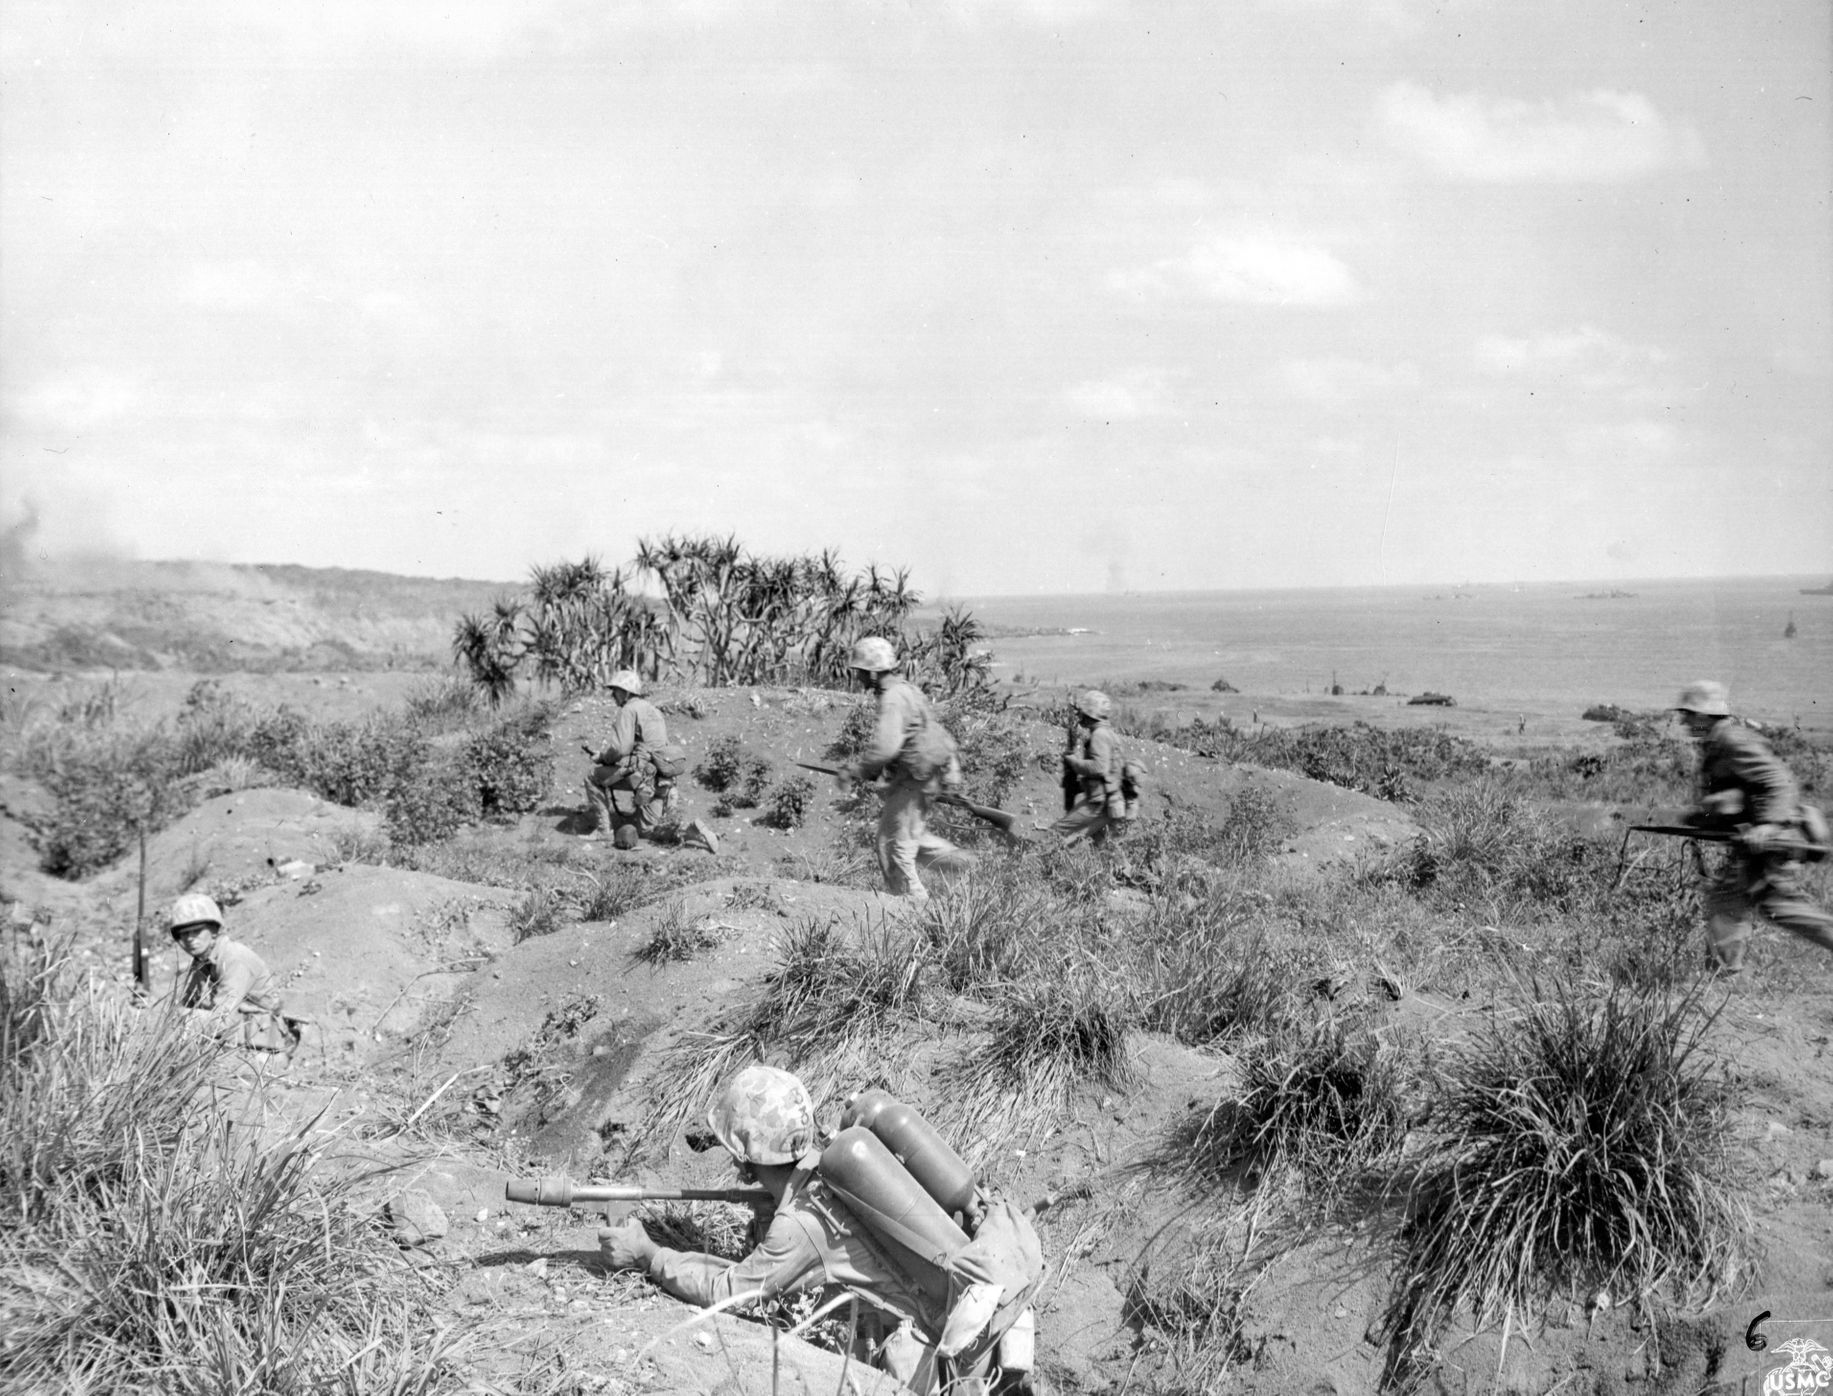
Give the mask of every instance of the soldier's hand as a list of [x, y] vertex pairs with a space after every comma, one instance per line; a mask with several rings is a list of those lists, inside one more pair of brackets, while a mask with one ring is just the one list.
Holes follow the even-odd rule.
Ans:
[[835, 777], [838, 787], [844, 792], [852, 789], [862, 781], [862, 772], [856, 762], [850, 762], [843, 765], [836, 770]]
[[645, 1269], [658, 1247], [649, 1237], [640, 1221], [633, 1218], [616, 1227], [601, 1228], [597, 1234], [600, 1251], [609, 1267], [614, 1270]]
[[1787, 835], [1782, 826], [1771, 824], [1756, 824], [1739, 833], [1738, 842], [1748, 852], [1758, 855], [1768, 855], [1782, 850], [1787, 841]]

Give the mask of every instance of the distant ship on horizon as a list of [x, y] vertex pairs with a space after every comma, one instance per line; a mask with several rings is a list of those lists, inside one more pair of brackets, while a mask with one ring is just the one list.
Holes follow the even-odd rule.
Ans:
[[1819, 588], [1806, 588], [1800, 589], [1800, 594], [1807, 595], [1824, 595], [1833, 596], [1833, 581], [1830, 581], [1827, 585]]

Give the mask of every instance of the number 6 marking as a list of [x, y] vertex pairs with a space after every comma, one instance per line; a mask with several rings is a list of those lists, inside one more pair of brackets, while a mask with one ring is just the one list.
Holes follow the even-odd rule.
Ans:
[[1768, 1347], [1767, 1337], [1759, 1330], [1759, 1325], [1771, 1317], [1771, 1311], [1765, 1310], [1760, 1313], [1752, 1320], [1747, 1328], [1744, 1339], [1748, 1349], [1752, 1351], [1762, 1351]]

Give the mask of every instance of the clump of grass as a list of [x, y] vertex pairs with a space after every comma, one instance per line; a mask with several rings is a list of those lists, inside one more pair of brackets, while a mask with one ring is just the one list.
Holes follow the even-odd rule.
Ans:
[[730, 1260], [742, 1259], [752, 1248], [760, 1234], [756, 1210], [738, 1203], [695, 1201], [670, 1201], [641, 1205], [635, 1213], [653, 1241], [670, 1249], [703, 1253]]
[[1254, 1363], [1261, 1345], [1248, 1341], [1246, 1305], [1254, 1277], [1244, 1275], [1234, 1256], [1218, 1244], [1210, 1243], [1177, 1260], [1144, 1267], [1129, 1286], [1123, 1308], [1125, 1321], [1138, 1327], [1150, 1348], [1157, 1349], [1169, 1380], [1161, 1380], [1155, 1390], [1208, 1392], [1230, 1368]]
[[935, 953], [943, 983], [954, 993], [986, 992], [1017, 977], [1024, 962], [1034, 952], [1037, 927], [1059, 924], [1049, 893], [1021, 869], [1006, 863], [979, 866], [964, 877], [949, 880], [925, 905], [919, 927]]
[[1293, 1020], [1311, 985], [1330, 969], [1324, 948], [1308, 940], [1280, 934], [1267, 915], [1264, 903], [1222, 897], [1183, 910], [1156, 904], [1147, 919], [1141, 969], [1144, 1025], [1194, 1044], [1266, 1034]]
[[522, 895], [510, 910], [507, 923], [514, 944], [555, 933], [565, 922], [566, 903], [558, 891], [549, 887], [534, 887]]
[[764, 810], [760, 821], [771, 827], [787, 830], [799, 828], [805, 822], [815, 789], [814, 782], [806, 775], [795, 775], [778, 782], [767, 791], [762, 800]]
[[1217, 1182], [1237, 1172], [1280, 1189], [1292, 1184], [1312, 1194], [1335, 1195], [1396, 1149], [1406, 1131], [1407, 1114], [1396, 1059], [1367, 1038], [1352, 1042], [1339, 1022], [1306, 1028], [1291, 1027], [1251, 1044], [1241, 1056], [1241, 1091], [1186, 1128], [1171, 1152], [1194, 1180]]
[[782, 914], [786, 909], [780, 894], [773, 883], [766, 881], [738, 882], [727, 895], [729, 909], [736, 911], [755, 911]]
[[714, 1021], [705, 1032], [682, 1034], [649, 1079], [647, 1121], [636, 1142], [667, 1140], [722, 1081], [747, 1062], [768, 1056], [796, 1068], [817, 1101], [842, 1077], [858, 1076], [873, 1043], [884, 1041], [919, 1016], [927, 994], [928, 957], [924, 945], [892, 918], [861, 919], [850, 926], [834, 915], [802, 918], [788, 929], [778, 946], [778, 967], [758, 992]]
[[332, 1177], [304, 1129], [275, 1141], [232, 1121], [214, 1102], [215, 1045], [172, 1013], [133, 1010], [73, 970], [65, 948], [11, 938], [0, 950], [0, 1205], [9, 1219], [0, 1240], [0, 1367], [16, 1389], [54, 1391], [210, 1391], [426, 1393], [457, 1390], [465, 1336], [439, 1319], [433, 1288], [382, 1239], [347, 1179]]
[[633, 952], [635, 959], [653, 965], [687, 961], [706, 951], [717, 948], [725, 939], [725, 929], [712, 922], [712, 918], [691, 914], [682, 898], [671, 898], [658, 909], [649, 939]]
[[1685, 1303], [1739, 1283], [1752, 1256], [1752, 1226], [1733, 1159], [1729, 1093], [1722, 1066], [1708, 1057], [1702, 1043], [1715, 1017], [1697, 998], [1617, 985], [1601, 995], [1570, 982], [1531, 986], [1517, 1013], [1496, 1017], [1442, 1067], [1431, 1122], [1432, 1138], [1410, 1181], [1399, 1265], [1387, 1315], [1395, 1365], [1407, 1371], [1430, 1359], [1432, 1344], [1460, 1311], [1484, 1327], [1512, 1312], [1527, 1316], [1552, 1295], [1603, 1292], [1619, 1302], [1644, 1299], [1660, 1288]]
[[1614, 849], [1562, 829], [1504, 785], [1482, 780], [1440, 795], [1422, 805], [1418, 817], [1423, 830], [1404, 861], [1404, 875], [1412, 888], [1438, 907], [1480, 908], [1493, 920], [1536, 920], [1601, 904], [1611, 879]]
[[983, 1063], [989, 1074], [1037, 1101], [1062, 1101], [1083, 1080], [1122, 1085], [1130, 1076], [1126, 1050], [1126, 1033], [1134, 1018], [1124, 986], [1092, 966], [1080, 966], [1063, 973], [1015, 984], [1001, 998]]
[[577, 916], [581, 921], [613, 921], [646, 902], [650, 889], [650, 880], [641, 865], [619, 862], [599, 871], [586, 873], [587, 885], [578, 899]]

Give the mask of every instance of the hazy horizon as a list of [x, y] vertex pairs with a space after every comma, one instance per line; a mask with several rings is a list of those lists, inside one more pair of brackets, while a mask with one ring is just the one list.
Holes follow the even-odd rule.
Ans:
[[[1379, 583], [1162, 588], [1084, 591], [1060, 590], [942, 593], [929, 590], [913, 571], [910, 584], [923, 596], [923, 609], [967, 602], [1090, 598], [1224, 595], [1325, 591], [1416, 591], [1423, 587], [1447, 590], [1602, 586], [1606, 587], [1778, 583], [1827, 583], [1833, 580], [1833, 567], [1819, 571], [1723, 574], [1691, 576], [1512, 578], [1480, 581], [1468, 578]], [[0, 582], [46, 580], [61, 570], [130, 570], [137, 566], [160, 567], [299, 568], [309, 571], [361, 572], [419, 582], [437, 582], [517, 588], [529, 585], [527, 569], [519, 578], [496, 578], [473, 575], [420, 573], [270, 559], [231, 562], [203, 557], [133, 557], [115, 553], [69, 554], [36, 557], [0, 567]], [[853, 567], [851, 559], [842, 558], [843, 565]], [[561, 560], [553, 557], [538, 565]]]

